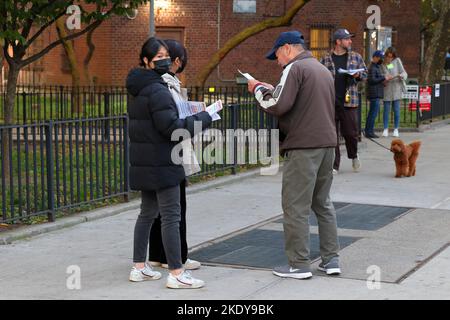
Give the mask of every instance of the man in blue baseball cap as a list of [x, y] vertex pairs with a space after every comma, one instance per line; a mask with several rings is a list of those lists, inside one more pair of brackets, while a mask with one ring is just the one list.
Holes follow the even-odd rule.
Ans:
[[374, 132], [374, 127], [376, 118], [378, 114], [380, 106], [380, 100], [384, 98], [384, 83], [392, 79], [392, 76], [388, 75], [384, 76], [382, 71], [381, 64], [383, 63], [384, 55], [384, 51], [378, 50], [373, 53], [372, 57], [372, 61], [369, 67], [368, 72], [368, 77], [367, 98], [369, 101], [369, 110], [366, 121], [365, 129], [364, 133], [367, 138], [380, 138]]
[[338, 254], [339, 248], [335, 210], [330, 198], [330, 193], [333, 177], [332, 173], [334, 153], [337, 141], [335, 124], [334, 91], [334, 83], [330, 72], [308, 51], [304, 47], [304, 39], [300, 31], [288, 31], [280, 34], [272, 48], [266, 56], [269, 60], [275, 60], [284, 69], [279, 83], [276, 87], [253, 79], [248, 81], [248, 90], [254, 94], [260, 108], [265, 112], [277, 116], [281, 143], [281, 153], [287, 158], [283, 167], [282, 190], [282, 204], [284, 216], [285, 249], [288, 265], [274, 267], [273, 273], [280, 277], [299, 279], [312, 278], [310, 266], [309, 219], [311, 209], [315, 212], [319, 225], [321, 262], [319, 269], [329, 275], [340, 274]]
[[275, 60], [277, 59], [276, 54], [277, 49], [281, 47], [286, 44], [300, 44], [304, 45], [304, 38], [302, 34], [298, 31], [287, 31], [289, 32], [284, 32], [280, 34], [275, 43], [273, 47], [266, 56], [267, 59], [271, 60]]

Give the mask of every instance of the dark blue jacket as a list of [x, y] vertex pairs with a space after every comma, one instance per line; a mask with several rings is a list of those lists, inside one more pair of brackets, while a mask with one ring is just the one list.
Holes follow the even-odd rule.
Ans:
[[382, 73], [381, 69], [381, 65], [373, 63], [371, 63], [368, 70], [368, 84], [367, 97], [369, 100], [374, 99], [383, 99], [384, 95], [384, 86], [383, 82], [385, 81], [385, 78]]
[[172, 162], [171, 155], [172, 149], [179, 141], [171, 141], [171, 135], [177, 129], [187, 129], [193, 138], [194, 134], [194, 121], [202, 121], [202, 130], [210, 126], [212, 120], [207, 112], [202, 112], [184, 119], [179, 119], [178, 110], [167, 85], [160, 75], [150, 69], [137, 68], [130, 71], [126, 81], [127, 90], [132, 96], [128, 107], [130, 150], [130, 165], [129, 176], [131, 189], [145, 191], [158, 190], [178, 185], [186, 178], [182, 165], [177, 165]]

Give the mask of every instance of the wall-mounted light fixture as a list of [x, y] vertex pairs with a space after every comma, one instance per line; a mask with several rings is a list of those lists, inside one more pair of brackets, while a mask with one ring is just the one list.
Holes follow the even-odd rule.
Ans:
[[132, 19], [131, 20], [136, 18], [138, 13], [138, 9], [134, 8], [129, 8], [129, 4], [125, 4], [124, 7], [127, 8], [126, 13], [125, 13], [128, 19]]
[[170, 5], [170, 1], [168, 0], [155, 0], [155, 4], [156, 14], [158, 14], [165, 10], [169, 9]]

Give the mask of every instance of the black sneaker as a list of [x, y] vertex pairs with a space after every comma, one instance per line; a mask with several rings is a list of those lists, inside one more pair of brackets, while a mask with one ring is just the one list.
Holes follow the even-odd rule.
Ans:
[[365, 137], [369, 138], [373, 138], [374, 139], [379, 138], [379, 136], [373, 133], [367, 133], [366, 132]]

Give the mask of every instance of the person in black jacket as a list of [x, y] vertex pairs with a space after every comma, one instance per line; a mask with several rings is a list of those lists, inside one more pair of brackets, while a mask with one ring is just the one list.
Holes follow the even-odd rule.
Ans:
[[150, 230], [155, 218], [161, 216], [162, 238], [168, 263], [169, 271], [166, 286], [170, 288], [198, 288], [204, 285], [203, 281], [192, 277], [189, 272], [185, 272], [182, 266], [179, 226], [181, 213], [180, 198], [180, 184], [185, 178], [184, 170], [181, 164], [175, 164], [172, 158], [172, 150], [179, 141], [172, 141], [172, 133], [178, 129], [186, 129], [192, 138], [194, 134], [194, 122], [200, 122], [202, 130], [210, 126], [212, 120], [210, 115], [206, 112], [202, 112], [184, 119], [179, 118], [177, 107], [168, 88], [166, 83], [161, 76], [169, 71], [171, 64], [167, 46], [162, 40], [152, 37], [145, 42], [142, 48], [140, 56], [141, 68], [131, 69], [126, 81], [127, 90], [132, 97], [128, 110], [129, 121], [130, 157], [129, 179], [131, 189], [141, 191], [142, 199], [141, 210], [136, 222], [134, 233], [134, 250], [133, 259], [134, 265], [130, 273], [130, 281], [140, 281], [157, 279], [161, 278], [161, 273], [154, 271], [146, 261]]
[[381, 65], [383, 61], [384, 55], [383, 51], [378, 50], [373, 53], [372, 62], [369, 67], [368, 72], [368, 85], [367, 98], [369, 99], [370, 103], [369, 111], [367, 116], [365, 128], [365, 136], [369, 138], [380, 138], [374, 132], [374, 127], [375, 121], [379, 111], [380, 105], [380, 99], [383, 99], [384, 94], [383, 91], [385, 81], [387, 81], [391, 78], [389, 75], [385, 76], [382, 73]]
[[[186, 49], [180, 42], [171, 39], [163, 40], [168, 47], [170, 57], [172, 64], [168, 73], [164, 74], [162, 77], [167, 84], [172, 95], [175, 101], [180, 100], [187, 101], [187, 90], [181, 87], [181, 83], [176, 74], [182, 73], [187, 64], [187, 53]], [[162, 241], [161, 230], [161, 219], [159, 217], [154, 220], [150, 234], [149, 245], [149, 252], [148, 256], [150, 265], [154, 267], [159, 267], [168, 268], [167, 261]], [[181, 254], [183, 265], [186, 270], [194, 270], [201, 267], [201, 262], [188, 258], [187, 230], [186, 221], [186, 187], [187, 181], [185, 180], [180, 183], [181, 209], [180, 233], [181, 241]], [[185, 169], [186, 176], [195, 173], [191, 171]]]

